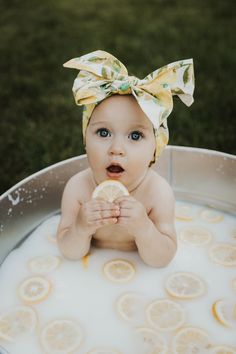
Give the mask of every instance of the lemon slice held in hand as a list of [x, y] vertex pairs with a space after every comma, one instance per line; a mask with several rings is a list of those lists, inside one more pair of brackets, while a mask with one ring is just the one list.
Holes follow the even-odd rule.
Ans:
[[114, 180], [105, 180], [105, 181], [101, 183], [97, 186], [93, 192], [92, 197], [93, 199], [98, 198], [104, 199], [105, 200], [109, 202], [112, 202], [119, 197], [124, 196], [128, 196], [129, 194], [128, 190], [127, 189], [121, 182]]

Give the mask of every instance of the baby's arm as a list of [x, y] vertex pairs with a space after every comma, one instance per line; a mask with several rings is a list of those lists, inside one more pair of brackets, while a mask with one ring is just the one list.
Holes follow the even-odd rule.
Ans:
[[94, 199], [82, 202], [82, 194], [86, 187], [75, 175], [67, 184], [63, 193], [61, 209], [61, 218], [57, 232], [57, 240], [60, 251], [65, 257], [72, 260], [76, 260], [81, 258], [89, 252], [92, 237], [96, 230], [102, 226], [109, 224], [113, 224], [117, 222], [117, 215], [119, 215], [119, 207], [114, 204], [102, 200]]
[[175, 201], [172, 190], [166, 181], [162, 179], [157, 191], [152, 194], [152, 201], [153, 207], [148, 216], [144, 205], [132, 197], [124, 197], [119, 199], [120, 211], [120, 216], [118, 219], [118, 224], [120, 224], [127, 228], [127, 231], [133, 235], [140, 255], [144, 262], [150, 266], [159, 267], [166, 266], [172, 259], [176, 253], [177, 245], [176, 235], [174, 223], [174, 215]]

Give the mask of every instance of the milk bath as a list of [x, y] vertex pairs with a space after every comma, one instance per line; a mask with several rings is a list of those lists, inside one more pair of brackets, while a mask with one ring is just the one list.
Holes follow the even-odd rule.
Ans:
[[[76, 262], [62, 258], [56, 244], [55, 235], [60, 216], [53, 216], [40, 225], [24, 242], [20, 247], [13, 250], [0, 267], [0, 346], [10, 354], [73, 354], [101, 353], [110, 354], [116, 353], [125, 354], [176, 353], [175, 337], [183, 328], [190, 327], [202, 330], [208, 337], [210, 343], [204, 351], [192, 351], [188, 353], [210, 353], [216, 345], [227, 345], [233, 347], [236, 354], [236, 314], [230, 315], [230, 327], [217, 320], [213, 310], [215, 301], [222, 300], [236, 305], [236, 264], [226, 266], [214, 261], [210, 255], [213, 246], [221, 243], [231, 245], [233, 258], [236, 245], [236, 218], [220, 211], [212, 211], [204, 206], [177, 201], [176, 229], [178, 236], [178, 251], [172, 262], [165, 268], [153, 268], [144, 264], [137, 252], [123, 252], [112, 250], [92, 248], [88, 257]], [[47, 326], [54, 322], [63, 320], [78, 326], [80, 340], [73, 346], [59, 350], [48, 346], [42, 334]], [[169, 300], [181, 308], [183, 318], [174, 329], [167, 328], [161, 329], [150, 320], [150, 305], [159, 300]], [[7, 339], [3, 323], [10, 311], [15, 311], [20, 305], [34, 310], [36, 324], [27, 332]], [[166, 284], [170, 276], [179, 272], [186, 273], [198, 277], [203, 287], [201, 294], [195, 297], [185, 298], [180, 295], [174, 296], [168, 290]], [[32, 277], [42, 277], [50, 286], [50, 290], [36, 302], [32, 302], [21, 294], [19, 289], [25, 281]], [[192, 227], [199, 227], [209, 232], [209, 239], [198, 245], [183, 238], [183, 231]], [[121, 269], [121, 279], [111, 272], [114, 259], [130, 265], [131, 277], [122, 280], [122, 266]], [[58, 259], [54, 267], [37, 270], [37, 263], [32, 269], [32, 259], [43, 256]], [[155, 345], [142, 334], [143, 328], [157, 334], [163, 348], [154, 352]], [[126, 306], [123, 300], [127, 296], [130, 300]], [[114, 265], [115, 273], [118, 266]], [[182, 211], [179, 216], [178, 209]]]

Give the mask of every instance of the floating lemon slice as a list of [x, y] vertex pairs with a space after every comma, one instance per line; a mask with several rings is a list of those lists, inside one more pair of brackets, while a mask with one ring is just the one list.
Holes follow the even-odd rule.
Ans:
[[162, 354], [166, 353], [167, 347], [164, 340], [157, 331], [149, 327], [139, 327], [135, 328], [135, 333], [137, 334], [140, 339], [142, 343], [148, 344], [151, 348], [155, 348], [150, 352], [151, 354], [158, 353]]
[[210, 354], [235, 354], [236, 352], [236, 348], [233, 348], [228, 346], [222, 345], [218, 345], [220, 346], [215, 346], [212, 350], [211, 348]]
[[166, 299], [161, 300], [157, 300], [153, 302], [147, 307], [146, 312], [146, 316], [149, 324], [156, 329], [164, 331], [172, 331], [180, 327], [184, 323], [185, 319], [185, 312], [183, 308], [177, 303], [173, 301]]
[[236, 301], [226, 300], [218, 300], [213, 304], [212, 309], [212, 311], [213, 315], [219, 323], [227, 327], [229, 327], [236, 328]]
[[205, 285], [203, 281], [197, 276], [191, 273], [185, 272], [178, 272], [169, 276], [165, 284], [165, 287], [168, 293], [172, 296], [182, 299], [190, 299], [195, 298], [204, 294], [205, 290]]
[[236, 246], [231, 244], [225, 243], [219, 243], [212, 246], [209, 251], [210, 259], [216, 263], [220, 264], [220, 265], [232, 267], [230, 266], [236, 266]]
[[78, 323], [71, 320], [59, 319], [60, 320], [55, 320], [51, 322], [43, 328], [40, 338], [41, 340], [41, 344], [46, 353], [55, 354], [68, 354], [75, 351], [81, 344], [83, 337], [83, 332], [81, 328]]
[[115, 304], [118, 313], [124, 320], [129, 321], [133, 321], [141, 318], [143, 307], [144, 309], [144, 299], [142, 295], [138, 293], [133, 292], [129, 292], [124, 294], [119, 297]]
[[25, 280], [19, 285], [18, 289], [18, 293], [21, 299], [25, 302], [31, 304], [39, 303], [45, 300], [48, 296], [50, 292], [51, 288], [51, 284], [46, 278], [39, 276], [35, 276], [29, 278]]
[[193, 219], [193, 215], [191, 206], [187, 205], [177, 205], [175, 211], [175, 215], [176, 219], [183, 221], [192, 221]]
[[6, 311], [0, 315], [0, 338], [10, 341], [14, 341], [19, 337], [23, 335], [32, 333], [36, 327], [37, 323], [37, 316], [35, 311], [31, 307], [25, 306], [17, 306]]
[[192, 226], [186, 228], [180, 232], [179, 236], [181, 240], [191, 245], [197, 245], [195, 246], [202, 245], [209, 243], [212, 237], [212, 236], [211, 232], [205, 229], [200, 226]]
[[103, 270], [103, 271], [106, 277], [107, 278], [112, 281], [117, 282], [127, 282], [131, 280], [134, 276], [136, 271], [134, 265], [130, 262], [126, 260], [122, 259], [116, 259], [109, 261], [104, 265]]
[[100, 198], [110, 202], [112, 202], [119, 197], [124, 196], [128, 196], [129, 194], [128, 190], [127, 189], [121, 182], [114, 180], [106, 180], [98, 185], [93, 192], [92, 197], [93, 198]]
[[86, 353], [89, 354], [121, 354], [121, 352], [111, 348], [96, 348], [98, 349], [94, 349]]
[[217, 211], [213, 209], [203, 209], [200, 214], [202, 219], [207, 222], [210, 223], [217, 223], [222, 221], [224, 217], [223, 214], [222, 214]]
[[47, 255], [49, 256], [38, 256], [33, 258], [29, 260], [28, 265], [29, 269], [34, 273], [39, 274], [45, 274], [51, 272], [51, 271], [57, 269], [61, 262], [61, 260], [59, 257], [51, 255]]
[[179, 330], [175, 336], [173, 338], [173, 349], [175, 354], [191, 354], [200, 353], [198, 354], [208, 353], [211, 346], [210, 340], [208, 335], [206, 332], [199, 328], [191, 327], [187, 327]]

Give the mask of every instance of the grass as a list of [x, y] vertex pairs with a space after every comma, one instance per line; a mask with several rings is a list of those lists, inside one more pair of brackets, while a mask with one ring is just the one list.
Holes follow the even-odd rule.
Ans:
[[2, 55], [0, 60], [1, 80], [0, 100], [1, 106], [0, 131], [0, 161], [1, 165], [0, 184], [0, 194], [23, 178], [49, 165], [67, 158], [84, 153], [81, 132], [81, 109], [74, 104], [71, 89], [77, 71], [64, 69], [61, 65], [69, 59], [97, 49], [106, 50], [119, 58], [127, 67], [129, 72], [141, 78], [157, 68], [170, 62], [190, 57], [194, 58], [196, 82], [195, 102], [189, 109], [176, 99], [173, 112], [169, 118], [170, 144], [200, 147], [236, 154], [236, 128], [234, 82], [233, 75], [236, 61], [235, 36], [234, 1], [192, 0], [101, 0], [11, 0], [10, 4], [5, 1], [0, 2], [1, 19], [0, 46]]

